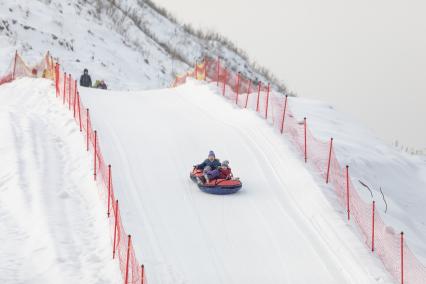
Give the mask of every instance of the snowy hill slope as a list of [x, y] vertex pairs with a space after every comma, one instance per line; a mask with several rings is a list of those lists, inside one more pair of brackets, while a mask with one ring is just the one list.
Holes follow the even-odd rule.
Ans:
[[84, 141], [68, 110], [62, 107], [55, 97], [54, 88], [49, 80], [25, 78], [0, 86], [0, 155], [1, 159], [0, 172], [0, 283], [121, 283], [121, 275], [117, 263], [112, 261], [108, 222], [97, 193], [97, 189], [90, 172], [90, 157], [83, 151]]
[[[112, 162], [116, 194], [122, 205], [123, 220], [127, 229], [135, 233], [134, 245], [139, 255], [143, 254], [150, 281], [158, 283], [391, 283], [378, 258], [371, 256], [352, 229], [330, 203], [315, 181], [288, 144], [252, 112], [236, 109], [218, 96], [213, 95], [209, 86], [191, 81], [184, 86], [174, 89], [140, 92], [105, 92], [88, 89], [81, 90], [84, 101], [91, 110], [93, 124], [97, 129], [103, 154]], [[230, 160], [234, 173], [243, 180], [243, 189], [237, 194], [230, 196], [213, 196], [201, 192], [188, 176], [192, 165], [202, 160], [210, 149], [214, 149], [220, 158]]]
[[392, 226], [397, 232], [404, 231], [407, 242], [418, 258], [426, 265], [426, 212], [424, 207], [426, 203], [426, 160], [421, 156], [413, 156], [399, 151], [385, 143], [365, 127], [346, 115], [338, 112], [326, 103], [299, 98], [290, 98], [289, 105], [300, 121], [306, 115], [309, 119], [310, 128], [314, 135], [325, 141], [333, 137], [334, 147], [338, 159], [342, 165], [348, 164], [351, 168], [351, 175], [353, 180], [363, 182], [369, 186], [371, 192], [357, 181], [355, 185], [358, 192], [369, 205], [375, 199], [378, 212], [388, 226]]
[[39, 59], [43, 52], [51, 50], [54, 56], [60, 58], [64, 68], [77, 79], [84, 68], [88, 68], [94, 80], [103, 78], [112, 89], [143, 89], [169, 86], [177, 74], [183, 73], [201, 57], [207, 55], [214, 56], [221, 55], [232, 69], [241, 71], [253, 79], [256, 77], [265, 82], [270, 80], [277, 89], [281, 84], [250, 65], [245, 55], [216, 36], [206, 37], [176, 23], [150, 1], [130, 0], [101, 1], [95, 0], [70, 0], [66, 1], [54, 0], [37, 1], [13, 0], [0, 0], [0, 74], [4, 73], [16, 49], [31, 62]]

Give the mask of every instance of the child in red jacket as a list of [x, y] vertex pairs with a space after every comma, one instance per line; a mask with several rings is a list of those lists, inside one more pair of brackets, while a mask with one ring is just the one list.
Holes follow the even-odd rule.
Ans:
[[230, 167], [229, 166], [229, 161], [225, 160], [226, 161], [223, 161], [220, 168], [219, 169], [219, 179], [231, 179], [232, 177], [232, 172]]

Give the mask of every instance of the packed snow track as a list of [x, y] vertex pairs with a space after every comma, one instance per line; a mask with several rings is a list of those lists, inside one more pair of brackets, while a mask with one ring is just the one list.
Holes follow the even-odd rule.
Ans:
[[[107, 161], [111, 162], [116, 196], [119, 200], [125, 227], [133, 235], [135, 249], [145, 265], [150, 283], [227, 283], [390, 283], [390, 279], [377, 259], [373, 258], [352, 228], [347, 224], [338, 208], [333, 207], [324, 193], [290, 145], [278, 136], [268, 124], [253, 112], [236, 108], [214, 92], [214, 86], [191, 81], [179, 88], [138, 92], [112, 92], [81, 88], [83, 101], [90, 109], [93, 125], [98, 131], [100, 146]], [[192, 166], [205, 158], [209, 150], [214, 150], [219, 159], [228, 159], [235, 175], [240, 177], [243, 183], [242, 191], [229, 196], [216, 196], [201, 192], [188, 176]]]

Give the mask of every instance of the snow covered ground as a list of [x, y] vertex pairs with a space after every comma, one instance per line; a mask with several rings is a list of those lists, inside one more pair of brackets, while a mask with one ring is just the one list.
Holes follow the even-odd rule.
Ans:
[[[316, 137], [326, 141], [333, 137], [334, 148], [341, 166], [350, 165], [350, 172], [359, 193], [368, 204], [375, 199], [378, 212], [388, 226], [392, 226], [397, 233], [404, 230], [406, 241], [417, 257], [426, 265], [426, 159], [422, 156], [414, 156], [401, 152], [385, 143], [366, 127], [345, 114], [338, 112], [331, 106], [323, 102], [300, 98], [289, 98], [289, 106], [298, 119], [308, 117], [310, 129]], [[358, 182], [361, 181], [369, 186], [372, 192], [370, 192]], [[416, 127], [410, 125], [406, 127]]]
[[[192, 81], [178, 88], [140, 92], [109, 92], [82, 88], [80, 92], [86, 105], [90, 108], [93, 126], [97, 129], [103, 154], [112, 165], [116, 196], [120, 201], [124, 225], [134, 237], [134, 247], [145, 264], [151, 283], [392, 283], [379, 260], [370, 253], [342, 216], [341, 210], [333, 205], [290, 145], [253, 112], [236, 108], [219, 96], [214, 95], [211, 86]], [[242, 179], [243, 188], [239, 193], [229, 196], [216, 196], [202, 193], [189, 178], [190, 167], [205, 158], [209, 150], [214, 150], [220, 159], [229, 159], [235, 175]]]
[[93, 181], [90, 168], [90, 158], [84, 150], [84, 140], [67, 109], [63, 108], [55, 97], [53, 86], [50, 80], [25, 78], [0, 86], [0, 244], [0, 283], [118, 283], [122, 281], [118, 265], [112, 258], [109, 228], [104, 209], [98, 197], [96, 185]]

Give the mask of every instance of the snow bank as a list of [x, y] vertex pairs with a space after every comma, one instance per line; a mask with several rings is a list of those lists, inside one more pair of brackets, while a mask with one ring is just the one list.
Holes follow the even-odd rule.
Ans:
[[0, 252], [0, 283], [120, 283], [122, 279], [116, 262], [112, 260], [108, 223], [105, 217], [104, 210], [97, 194], [97, 189], [90, 172], [90, 158], [83, 150], [85, 146], [84, 141], [73, 119], [66, 109], [59, 105], [54, 93], [54, 89], [50, 80], [25, 78], [0, 86], [0, 155], [2, 159], [0, 167], [0, 241], [2, 245]]

